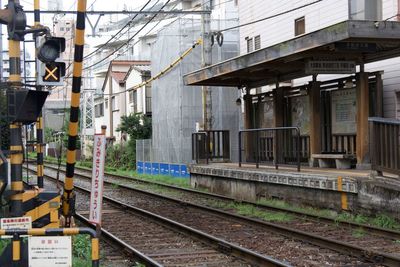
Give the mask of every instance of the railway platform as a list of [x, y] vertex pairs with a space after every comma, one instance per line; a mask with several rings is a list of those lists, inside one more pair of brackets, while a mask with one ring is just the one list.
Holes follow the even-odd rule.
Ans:
[[222, 194], [244, 200], [277, 199], [299, 204], [309, 205], [320, 208], [325, 208], [337, 210], [344, 210], [369, 214], [382, 213], [388, 213], [400, 219], [400, 213], [397, 207], [400, 200], [400, 189], [395, 176], [378, 176], [376, 172], [365, 170], [343, 170], [302, 167], [300, 171], [292, 167], [280, 167], [276, 169], [272, 166], [261, 166], [257, 168], [250, 164], [244, 164], [240, 167], [234, 163], [214, 163], [210, 164], [193, 164], [189, 167], [191, 186], [195, 188], [204, 188], [213, 193]]

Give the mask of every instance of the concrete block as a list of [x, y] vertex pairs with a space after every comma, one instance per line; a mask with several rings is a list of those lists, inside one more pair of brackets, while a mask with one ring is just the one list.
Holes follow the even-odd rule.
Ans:
[[334, 160], [330, 159], [318, 159], [319, 167], [322, 168], [333, 168], [335, 167]]
[[335, 160], [336, 166], [336, 168], [339, 169], [350, 169], [351, 167], [351, 160], [347, 159], [337, 159]]

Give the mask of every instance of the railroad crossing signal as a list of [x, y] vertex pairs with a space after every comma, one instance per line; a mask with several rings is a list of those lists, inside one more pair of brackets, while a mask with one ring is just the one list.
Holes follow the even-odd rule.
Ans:
[[63, 79], [66, 70], [65, 63], [60, 59], [61, 53], [65, 51], [65, 38], [55, 37], [42, 37], [39, 41], [38, 47], [37, 60], [38, 84], [45, 86], [62, 86], [64, 82]]
[[65, 75], [65, 63], [63, 62], [56, 62], [52, 63], [49, 63], [44, 65], [45, 70], [44, 74], [42, 78], [43, 82], [50, 83], [55, 83], [61, 82], [63, 78]]

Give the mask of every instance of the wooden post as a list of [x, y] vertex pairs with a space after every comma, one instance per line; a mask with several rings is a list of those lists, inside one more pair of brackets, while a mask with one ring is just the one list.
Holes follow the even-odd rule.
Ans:
[[[247, 129], [252, 129], [253, 125], [252, 120], [254, 116], [253, 117], [252, 97], [250, 94], [250, 88], [246, 88], [247, 91], [243, 98], [244, 100], [245, 113], [244, 116], [244, 128]], [[243, 144], [244, 144], [245, 157], [242, 162], [245, 162], [252, 158], [253, 150], [254, 152], [253, 145], [253, 141], [252, 134], [250, 133], [243, 133], [241, 137], [245, 139], [244, 140]]]
[[311, 167], [315, 167], [317, 165], [312, 156], [314, 154], [321, 154], [321, 121], [320, 86], [320, 82], [314, 81], [309, 83], [309, 89], [310, 89], [308, 93], [310, 106], [309, 110], [310, 114], [309, 113], [310, 119], [310, 160], [309, 162]]
[[356, 77], [357, 84], [356, 91], [356, 106], [357, 110], [356, 119], [357, 129], [356, 144], [357, 164], [357, 168], [364, 169], [370, 167], [369, 146], [369, 126], [368, 122], [369, 112], [369, 94], [368, 77], [368, 73], [360, 72]]
[[383, 74], [379, 73], [377, 74], [376, 75], [376, 112], [375, 116], [379, 117], [383, 117], [384, 113], [383, 108], [383, 86], [382, 75]]
[[[284, 110], [285, 106], [284, 99], [284, 87], [279, 87], [278, 83], [275, 91], [274, 100], [274, 127], [283, 127], [284, 125]], [[283, 132], [274, 132], [273, 152], [274, 162], [276, 168], [278, 163], [282, 162], [282, 157], [283, 153], [279, 153], [277, 152], [282, 152], [283, 146]]]

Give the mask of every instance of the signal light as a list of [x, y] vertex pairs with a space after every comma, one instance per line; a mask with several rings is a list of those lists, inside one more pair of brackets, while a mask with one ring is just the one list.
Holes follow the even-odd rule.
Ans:
[[39, 85], [50, 86], [58, 86], [63, 85], [63, 78], [65, 75], [65, 69], [66, 71], [65, 63], [60, 59], [61, 53], [65, 51], [65, 38], [59, 37], [44, 37], [39, 40], [37, 58], [38, 58], [37, 62], [38, 82]]

